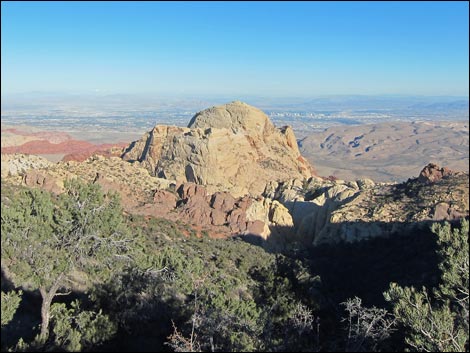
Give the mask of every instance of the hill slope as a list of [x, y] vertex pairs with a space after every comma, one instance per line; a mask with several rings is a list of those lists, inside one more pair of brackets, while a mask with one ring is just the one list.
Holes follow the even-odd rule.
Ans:
[[332, 175], [341, 179], [350, 180], [361, 178], [370, 178], [376, 181], [403, 181], [413, 175], [417, 175], [424, 165], [432, 162], [455, 170], [468, 171], [469, 159], [469, 122], [391, 122], [387, 123], [353, 126], [340, 126], [328, 128], [324, 132], [312, 134], [300, 141], [300, 152], [314, 165], [319, 175], [327, 176]]

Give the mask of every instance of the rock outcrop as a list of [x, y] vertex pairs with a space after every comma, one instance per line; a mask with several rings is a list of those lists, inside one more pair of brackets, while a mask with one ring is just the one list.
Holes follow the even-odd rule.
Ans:
[[385, 237], [398, 233], [412, 233], [418, 228], [429, 227], [430, 222], [439, 221], [452, 221], [469, 216], [469, 177], [467, 173], [451, 171], [447, 168], [442, 168], [434, 164], [429, 164], [422, 171], [418, 177], [399, 184], [393, 183], [376, 183], [368, 179], [347, 182], [340, 180], [332, 181], [304, 180], [302, 187], [299, 180], [293, 180], [282, 183], [269, 183], [265, 189], [264, 196], [278, 200], [288, 209], [292, 217], [297, 237], [309, 244], [335, 243], [342, 241], [354, 242], [374, 237]]
[[426, 167], [425, 166], [418, 177], [418, 181], [424, 183], [432, 183], [440, 180], [445, 177], [451, 176], [455, 174], [455, 172], [451, 171], [449, 168], [443, 167], [442, 168], [437, 165], [433, 163], [429, 163]]
[[82, 162], [75, 161], [51, 163], [39, 157], [20, 155], [2, 155], [2, 181], [42, 188], [58, 194], [63, 191], [64, 181], [70, 178], [78, 178], [101, 185], [105, 191], [111, 190], [120, 193], [125, 212], [169, 219], [191, 227], [199, 234], [209, 233], [211, 237], [243, 236], [254, 241], [267, 240], [265, 244], [277, 248], [284, 246], [286, 239], [293, 237], [308, 245], [329, 244], [343, 241], [354, 242], [376, 237], [384, 237], [407, 233], [413, 234], [416, 229], [437, 221], [453, 221], [469, 216], [469, 175], [432, 164], [427, 165], [416, 178], [400, 183], [376, 183], [368, 178], [354, 181], [328, 180], [312, 176], [309, 164], [303, 164], [291, 128], [276, 129], [262, 112], [243, 103], [236, 102], [224, 106], [211, 108], [198, 114], [192, 119], [188, 128], [158, 126], [127, 148], [123, 158], [95, 155]]
[[38, 156], [21, 154], [1, 154], [1, 174], [2, 178], [5, 177], [23, 175], [27, 171], [31, 169], [36, 169], [47, 168], [55, 164], [51, 162], [42, 157]]
[[261, 110], [239, 101], [236, 101], [231, 103], [219, 106], [209, 108], [198, 113], [193, 117], [188, 125], [189, 128], [199, 128], [203, 129], [214, 128], [231, 130], [235, 133], [240, 131], [244, 131], [248, 134], [252, 135], [269, 136], [275, 131], [275, 127], [266, 115]]
[[93, 145], [92, 147], [68, 154], [65, 155], [61, 160], [65, 162], [70, 161], [76, 161], [81, 162], [86, 160], [94, 155], [100, 155], [106, 157], [119, 157], [122, 153], [123, 149], [129, 145], [126, 143], [121, 143], [123, 142], [115, 144], [107, 144]]
[[194, 224], [201, 224], [217, 226], [226, 226], [232, 234], [245, 235], [249, 234], [259, 236], [266, 240], [270, 235], [272, 230], [282, 227], [293, 227], [292, 219], [287, 209], [278, 202], [261, 197], [257, 198], [246, 196], [235, 198], [230, 194], [226, 192], [217, 192], [213, 194], [208, 194], [207, 189], [203, 186], [192, 183], [183, 183], [177, 190], [181, 203], [176, 210], [186, 222]]
[[128, 146], [127, 142], [96, 144], [87, 141], [74, 139], [66, 133], [54, 131], [25, 131], [14, 128], [7, 129], [2, 129], [2, 139], [1, 150], [2, 154], [16, 154], [43, 155], [50, 160], [55, 162], [61, 159], [64, 161], [84, 161], [93, 155], [98, 154], [108, 156], [120, 156], [124, 147]]
[[294, 177], [299, 178], [311, 177], [314, 173], [312, 167], [300, 154], [294, 134], [290, 127], [275, 128], [267, 116], [261, 111], [242, 102], [231, 102], [233, 103], [207, 109], [195, 115], [187, 128], [183, 128], [158, 125], [139, 140], [132, 143], [121, 156], [124, 160], [141, 163], [153, 175], [182, 182], [192, 182], [206, 186], [211, 192], [226, 191], [237, 197], [249, 194], [256, 196], [262, 193], [267, 182], [272, 180], [281, 181]]
[[[129, 213], [164, 218], [185, 223], [200, 231], [205, 230], [212, 236], [253, 235], [266, 240], [272, 233], [279, 233], [279, 229], [287, 227], [292, 230], [293, 222], [288, 210], [278, 202], [262, 197], [255, 198], [251, 196], [235, 197], [227, 192], [210, 193], [205, 186], [189, 182], [181, 183], [151, 176], [147, 170], [137, 165], [133, 165], [117, 157], [106, 158], [97, 154], [83, 162], [74, 161], [53, 163], [36, 156], [20, 155], [2, 155], [2, 181], [45, 189], [59, 195], [64, 189], [64, 182], [68, 179], [77, 178], [100, 185], [104, 191], [114, 191], [120, 194], [124, 210]], [[282, 236], [289, 236], [288, 232], [284, 232]]]

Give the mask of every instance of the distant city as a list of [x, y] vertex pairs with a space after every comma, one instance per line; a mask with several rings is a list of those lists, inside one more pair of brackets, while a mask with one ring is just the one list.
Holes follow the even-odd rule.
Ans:
[[[1, 117], [2, 123], [9, 126], [22, 125], [32, 126], [42, 130], [55, 130], [67, 132], [88, 131], [115, 131], [140, 134], [158, 124], [186, 126], [195, 113], [211, 106], [234, 100], [233, 97], [220, 97], [215, 99], [163, 98], [156, 99], [145, 96], [112, 95], [108, 96], [49, 96], [33, 95], [2, 97], [2, 106]], [[377, 123], [387, 121], [450, 121], [469, 120], [469, 97], [359, 96], [334, 96], [314, 99], [290, 98], [264, 98], [248, 97], [241, 99], [262, 109], [277, 126], [291, 125], [299, 139], [312, 132], [320, 131], [335, 125], [355, 125]]]

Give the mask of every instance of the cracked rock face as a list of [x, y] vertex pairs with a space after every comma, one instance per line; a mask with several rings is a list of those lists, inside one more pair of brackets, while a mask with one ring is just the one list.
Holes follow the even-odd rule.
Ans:
[[433, 221], [455, 221], [469, 216], [469, 173], [458, 172], [429, 163], [422, 171], [419, 176], [402, 183], [375, 183], [367, 179], [348, 182], [339, 180], [319, 182], [313, 179], [304, 181], [302, 189], [298, 180], [293, 180], [278, 184], [274, 182], [267, 184], [264, 196], [281, 202], [288, 210], [291, 215], [298, 238], [317, 245], [324, 243], [351, 242], [359, 241], [375, 237], [386, 237], [395, 234], [412, 234], [419, 228], [428, 228]]
[[234, 132], [241, 132], [245, 131], [251, 135], [256, 135], [267, 136], [271, 134], [275, 131], [275, 127], [266, 115], [261, 110], [239, 101], [236, 101], [231, 103], [206, 109], [196, 114], [191, 120], [188, 126], [190, 128], [200, 128], [204, 129], [211, 128], [222, 128], [230, 130]]
[[227, 191], [236, 197], [247, 194], [260, 195], [264, 190], [266, 183], [273, 180], [280, 181], [295, 178], [310, 177], [315, 174], [310, 164], [300, 155], [294, 133], [290, 127], [284, 127], [277, 129], [263, 112], [242, 102], [234, 102], [210, 108], [196, 114], [191, 120], [187, 128], [164, 126], [157, 126], [139, 140], [132, 143], [121, 156], [124, 160], [141, 163], [152, 175], [181, 182], [192, 182], [206, 186], [210, 192]]
[[1, 176], [3, 177], [14, 176], [24, 174], [27, 170], [32, 169], [47, 168], [54, 164], [42, 157], [30, 155], [18, 154], [1, 154]]

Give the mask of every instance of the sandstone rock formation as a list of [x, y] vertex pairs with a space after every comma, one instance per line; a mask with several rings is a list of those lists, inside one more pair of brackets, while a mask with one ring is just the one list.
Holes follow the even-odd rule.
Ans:
[[1, 177], [15, 176], [22, 175], [28, 170], [33, 169], [47, 168], [54, 164], [44, 158], [38, 156], [19, 154], [1, 154]]
[[176, 210], [186, 222], [196, 224], [201, 224], [217, 226], [227, 226], [231, 234], [247, 234], [259, 236], [266, 240], [272, 231], [279, 227], [293, 227], [292, 219], [287, 209], [277, 201], [273, 201], [262, 197], [256, 199], [250, 196], [246, 196], [235, 198], [230, 194], [226, 192], [217, 192], [211, 195], [207, 193], [207, 189], [203, 186], [192, 183], [184, 183], [177, 190], [179, 196], [181, 200], [181, 204]]
[[[73, 178], [80, 178], [87, 182], [94, 182], [100, 184], [104, 189], [117, 191], [121, 194], [122, 204], [130, 210], [134, 207], [153, 200], [155, 190], [170, 188], [171, 181], [151, 176], [146, 169], [131, 165], [118, 157], [106, 158], [98, 155], [91, 157], [83, 162], [70, 161], [66, 162], [52, 163], [42, 158], [31, 155], [2, 155], [2, 168], [11, 170], [16, 168], [19, 172], [2, 174], [2, 180], [16, 184], [24, 184], [30, 186], [38, 186], [50, 191], [58, 193], [63, 190], [65, 180]], [[18, 163], [25, 167], [17, 168]], [[36, 161], [41, 161], [41, 164]]]
[[37, 129], [24, 127], [24, 129], [10, 128], [2, 128], [1, 132], [2, 138], [1, 150], [2, 154], [18, 154], [43, 155], [50, 160], [55, 162], [60, 160], [69, 161], [73, 160], [78, 161], [83, 161], [95, 154], [110, 156], [121, 156], [123, 147], [127, 147], [127, 143], [118, 143], [96, 144], [86, 141], [73, 139], [68, 133], [53, 131], [36, 131]]
[[[22, 155], [2, 155], [2, 181], [34, 187], [38, 187], [57, 194], [63, 192], [66, 179], [78, 178], [99, 184], [104, 191], [114, 191], [120, 194], [124, 210], [129, 213], [166, 218], [175, 221], [181, 221], [200, 230], [206, 230], [211, 236], [252, 235], [265, 239], [282, 227], [292, 228], [293, 224], [288, 210], [278, 202], [261, 197], [255, 198], [250, 196], [234, 197], [228, 192], [209, 193], [205, 186], [192, 183], [180, 183], [151, 176], [147, 170], [137, 165], [133, 165], [117, 157], [106, 158], [97, 154], [83, 162], [74, 161], [53, 163], [36, 156]], [[283, 235], [288, 235], [285, 231]]]
[[267, 182], [273, 180], [282, 181], [293, 177], [300, 178], [309, 177], [314, 174], [311, 166], [300, 154], [294, 134], [290, 127], [275, 128], [266, 115], [261, 111], [242, 102], [231, 102], [233, 103], [207, 109], [195, 115], [187, 128], [164, 126], [158, 126], [130, 145], [121, 157], [125, 160], [140, 163], [153, 175], [182, 182], [192, 182], [206, 186], [211, 192], [226, 191], [237, 197], [247, 194], [258, 195], [262, 193]]
[[204, 129], [211, 128], [228, 129], [233, 131], [233, 132], [244, 131], [251, 135], [255, 135], [268, 136], [274, 132], [275, 128], [267, 116], [261, 110], [239, 101], [235, 101], [231, 103], [206, 109], [198, 113], [193, 117], [188, 125], [189, 128], [199, 128]]
[[11, 154], [15, 153], [36, 154], [58, 154], [60, 153], [65, 154], [92, 149], [94, 145], [88, 142], [75, 140], [70, 139], [70, 140], [57, 143], [52, 143], [47, 140], [40, 140], [30, 141], [18, 146], [14, 146], [6, 147], [2, 148], [2, 153]]
[[414, 229], [429, 226], [430, 222], [447, 220], [452, 221], [469, 216], [469, 173], [455, 172], [430, 163], [423, 169], [418, 177], [403, 183], [376, 183], [368, 178], [354, 181], [329, 180], [312, 176], [310, 166], [304, 163], [298, 151], [292, 131], [288, 128], [276, 129], [261, 111], [240, 102], [235, 102], [227, 105], [212, 108], [195, 115], [187, 128], [158, 126], [127, 148], [123, 158], [95, 155], [82, 162], [70, 162], [51, 163], [39, 157], [20, 155], [2, 155], [2, 181], [42, 188], [57, 193], [62, 192], [64, 181], [70, 178], [78, 178], [101, 185], [104, 190], [116, 191], [120, 194], [125, 212], [168, 219], [190, 226], [200, 234], [208, 233], [212, 237], [225, 237], [239, 234], [255, 241], [263, 239], [275, 248], [293, 236], [308, 245], [314, 245], [344, 241], [353, 242], [375, 237], [384, 237], [399, 233], [413, 233]]
[[445, 167], [442, 168], [437, 165], [433, 163], [430, 163], [421, 171], [419, 176], [418, 177], [418, 181], [422, 182], [423, 183], [430, 183], [438, 181], [445, 177], [455, 174], [455, 172], [454, 172], [449, 169]]
[[63, 142], [66, 142], [72, 139], [67, 133], [54, 131], [40, 131], [37, 129], [32, 127], [12, 128], [5, 128], [2, 124], [1, 133], [1, 143], [2, 153], [7, 153], [2, 149], [9, 147], [19, 146], [23, 145], [28, 142], [33, 141], [47, 141], [52, 144], [59, 144]]
[[469, 216], [469, 177], [467, 173], [452, 171], [430, 163], [422, 171], [418, 177], [399, 184], [387, 183], [376, 183], [367, 179], [350, 182], [340, 180], [332, 181], [304, 180], [302, 188], [299, 181], [294, 180], [281, 183], [269, 183], [265, 189], [264, 196], [279, 200], [289, 211], [292, 217], [297, 236], [308, 244], [335, 243], [341, 241], [355, 242], [373, 237], [385, 237], [397, 233], [411, 233], [417, 228], [428, 227], [430, 222], [439, 221], [452, 221]]
[[94, 145], [89, 148], [76, 151], [65, 155], [61, 160], [65, 162], [70, 161], [77, 161], [81, 162], [86, 160], [94, 155], [99, 155], [107, 157], [114, 157], [112, 156], [118, 157], [121, 155], [123, 150], [128, 145], [125, 143], [119, 143], [115, 144], [106, 144]]

